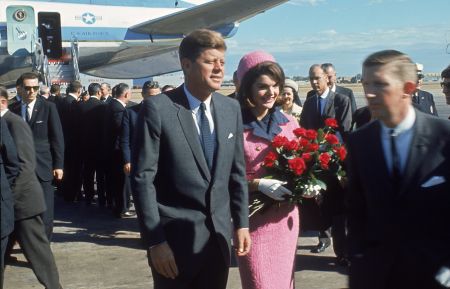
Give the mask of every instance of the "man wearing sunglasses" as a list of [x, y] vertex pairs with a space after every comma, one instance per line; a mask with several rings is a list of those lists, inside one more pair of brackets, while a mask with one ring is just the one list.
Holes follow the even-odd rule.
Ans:
[[[441, 85], [442, 90], [445, 96], [447, 106], [448, 105], [450, 105], [450, 65], [442, 71], [441, 76], [442, 80]], [[450, 117], [449, 115], [449, 119], [450, 121]]]
[[62, 180], [63, 174], [64, 144], [64, 139], [60, 120], [57, 109], [54, 103], [49, 102], [38, 96], [39, 88], [39, 84], [38, 75], [28, 71], [20, 76], [22, 85], [22, 101], [14, 103], [10, 106], [10, 110], [23, 118], [29, 125], [32, 130], [37, 160], [36, 173], [44, 192], [45, 201], [47, 209], [42, 215], [45, 226], [47, 237], [50, 242], [53, 229], [54, 201], [54, 188], [52, 184], [53, 177], [58, 181]]

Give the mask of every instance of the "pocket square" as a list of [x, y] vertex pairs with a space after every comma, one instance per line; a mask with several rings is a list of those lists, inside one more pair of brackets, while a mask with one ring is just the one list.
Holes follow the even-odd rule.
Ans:
[[426, 188], [438, 185], [444, 183], [446, 181], [445, 177], [441, 176], [433, 176], [421, 185], [422, 188]]
[[41, 119], [40, 121], [36, 121], [36, 123], [43, 123], [43, 121]]
[[233, 137], [233, 133], [231, 133], [228, 135], [228, 139], [231, 139]]

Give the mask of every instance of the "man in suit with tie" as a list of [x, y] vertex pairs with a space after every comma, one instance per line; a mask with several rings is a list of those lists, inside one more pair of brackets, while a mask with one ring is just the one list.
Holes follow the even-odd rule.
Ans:
[[43, 219], [46, 229], [46, 235], [50, 241], [53, 229], [54, 203], [54, 188], [52, 184], [52, 179], [61, 180], [63, 176], [64, 152], [64, 139], [59, 116], [55, 104], [47, 101], [40, 97], [38, 97], [39, 85], [37, 74], [31, 72], [25, 73], [20, 76], [22, 80], [22, 88], [25, 92], [21, 103], [18, 102], [10, 106], [10, 110], [23, 118], [29, 125], [33, 133], [37, 161], [36, 170], [36, 174], [43, 189], [47, 209], [43, 214]]
[[58, 271], [56, 265], [45, 230], [45, 226], [42, 220], [42, 213], [46, 211], [46, 207], [43, 190], [39, 182], [35, 172], [36, 162], [36, 157], [32, 132], [28, 124], [19, 116], [7, 110], [7, 93], [0, 88], [0, 112], [10, 132], [16, 146], [19, 163], [19, 173], [12, 188], [14, 199], [14, 216], [15, 223], [14, 230], [8, 247], [7, 254], [10, 254], [15, 241], [18, 241], [27, 260], [40, 283], [47, 288], [60, 288]]
[[348, 236], [351, 259], [350, 289], [396, 289], [400, 288], [417, 289], [450, 288], [450, 122], [422, 113], [412, 107], [411, 94], [416, 90], [417, 76], [414, 64], [408, 56], [396, 50], [384, 50], [368, 56], [363, 63], [362, 76], [362, 83], [370, 111], [376, 120], [351, 134], [348, 140], [348, 199]]
[[[14, 182], [19, 172], [19, 163], [14, 143], [3, 117], [0, 117], [0, 175], [1, 213], [1, 225], [0, 229], [1, 241], [0, 288], [3, 288], [4, 259], [9, 236], [14, 228], [14, 201], [11, 188], [14, 186]], [[0, 101], [4, 101], [1, 98]]]
[[[301, 205], [305, 228], [310, 227], [312, 229], [320, 231], [318, 245], [311, 251], [314, 253], [322, 253], [331, 243], [330, 237], [333, 236], [333, 246], [337, 259], [337, 264], [346, 265], [344, 244], [345, 240], [345, 230], [343, 212], [343, 189], [335, 177], [326, 181], [327, 185], [327, 190], [322, 192], [320, 198], [304, 200]], [[300, 125], [307, 129], [318, 129], [324, 127], [324, 120], [327, 118], [333, 118], [337, 120], [339, 126], [337, 130], [344, 142], [350, 130], [352, 121], [351, 101], [349, 97], [332, 91], [328, 85], [328, 76], [324, 67], [318, 64], [315, 64], [310, 67], [309, 74], [310, 81], [314, 92], [306, 100], [304, 104], [300, 120]]]
[[333, 92], [347, 96], [350, 100], [352, 114], [356, 111], [357, 107], [354, 95], [352, 90], [351, 89], [336, 85], [336, 71], [334, 65], [331, 63], [325, 63], [321, 65], [322, 67], [325, 71], [328, 77], [328, 85]]
[[438, 116], [433, 96], [432, 94], [428, 92], [421, 89], [424, 77], [423, 72], [423, 65], [419, 63], [416, 63], [417, 74], [418, 76], [417, 80], [416, 91], [412, 95], [412, 101], [414, 106], [420, 111], [431, 115]]
[[132, 187], [142, 235], [145, 242], [156, 288], [196, 288], [226, 288], [230, 257], [231, 219], [234, 227], [236, 253], [244, 256], [249, 251], [250, 243], [248, 224], [248, 190], [245, 178], [245, 165], [243, 151], [243, 132], [240, 108], [237, 101], [216, 93], [220, 88], [224, 75], [224, 57], [226, 46], [221, 34], [205, 29], [193, 31], [183, 39], [179, 48], [180, 61], [186, 82], [176, 89], [144, 100], [138, 117], [132, 159]]

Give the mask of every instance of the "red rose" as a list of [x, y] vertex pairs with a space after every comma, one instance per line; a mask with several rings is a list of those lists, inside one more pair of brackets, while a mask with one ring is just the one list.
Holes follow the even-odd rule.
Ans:
[[327, 153], [323, 153], [319, 155], [319, 160], [320, 164], [323, 169], [329, 169], [329, 161], [331, 160], [331, 156]]
[[275, 152], [271, 151], [269, 151], [267, 155], [265, 157], [264, 162], [264, 166], [269, 167], [273, 167], [275, 163], [276, 159], [277, 161], [278, 156]]
[[305, 162], [309, 162], [312, 158], [311, 154], [309, 153], [304, 153], [302, 154], [302, 158], [303, 158]]
[[302, 128], [298, 128], [294, 130], [293, 133], [298, 137], [305, 137], [306, 135], [306, 129]]
[[276, 148], [278, 148], [282, 147], [288, 143], [290, 141], [284, 136], [282, 136], [278, 135], [274, 137], [272, 141], [272, 146]]
[[310, 140], [315, 140], [317, 137], [317, 131], [310, 129], [308, 130], [306, 130], [306, 138]]
[[315, 143], [310, 143], [312, 144], [307, 145], [305, 149], [305, 152], [314, 152], [318, 150], [319, 149], [319, 145]]
[[338, 123], [337, 123], [336, 119], [331, 118], [327, 118], [325, 121], [325, 126], [331, 127], [332, 128], [336, 128], [338, 127]]
[[306, 138], [301, 138], [299, 141], [299, 146], [302, 148], [306, 147], [309, 143], [309, 140], [305, 139]]
[[284, 148], [290, 151], [296, 151], [298, 149], [299, 145], [297, 141], [296, 140], [292, 140], [287, 143], [286, 143], [284, 147], [286, 147]]
[[329, 134], [325, 136], [326, 141], [331, 144], [334, 145], [334, 144], [338, 144], [339, 142], [339, 140], [336, 135], [332, 134]]
[[334, 149], [335, 152], [338, 156], [341, 161], [344, 161], [346, 157], [347, 153], [347, 152], [345, 148], [346, 147], [341, 146], [339, 147]]
[[303, 159], [298, 157], [293, 159], [288, 160], [288, 164], [290, 169], [295, 173], [293, 174], [299, 175], [303, 174], [304, 170], [305, 172], [306, 167], [305, 163]]

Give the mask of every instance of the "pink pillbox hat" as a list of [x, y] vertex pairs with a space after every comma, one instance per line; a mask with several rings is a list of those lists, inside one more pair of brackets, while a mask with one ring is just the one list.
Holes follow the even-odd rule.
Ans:
[[275, 62], [275, 58], [271, 55], [266, 52], [262, 51], [253, 51], [243, 56], [240, 61], [238, 67], [237, 72], [237, 76], [240, 82], [243, 78], [246, 72], [258, 64], [263, 62], [270, 61]]

